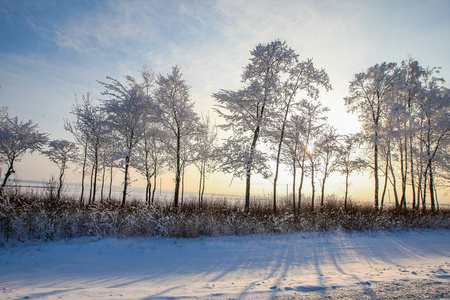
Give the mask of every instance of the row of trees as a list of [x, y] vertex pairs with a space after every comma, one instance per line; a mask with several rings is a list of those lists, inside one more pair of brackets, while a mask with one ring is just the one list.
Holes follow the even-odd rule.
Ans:
[[[109, 176], [109, 199], [115, 170], [121, 168], [124, 172], [122, 206], [126, 203], [127, 189], [131, 183], [130, 168], [134, 168], [147, 179], [145, 202], [150, 203], [154, 200], [157, 176], [166, 171], [173, 171], [175, 184], [173, 204], [178, 207], [186, 166], [194, 164], [199, 172], [199, 202], [203, 201], [207, 173], [219, 170], [246, 179], [245, 210], [250, 209], [251, 178], [253, 174], [261, 174], [273, 182], [273, 210], [277, 211], [277, 184], [282, 164], [292, 173], [292, 204], [294, 212], [299, 210], [302, 202], [302, 190], [308, 177], [311, 183], [311, 208], [315, 205], [316, 183], [320, 182], [320, 207], [323, 208], [326, 182], [332, 172], [339, 172], [345, 176], [345, 205], [348, 197], [349, 176], [353, 172], [369, 168], [375, 177], [375, 208], [382, 208], [388, 184], [393, 187], [397, 207], [406, 207], [407, 186], [410, 186], [413, 207], [426, 206], [426, 200], [429, 195], [432, 210], [436, 208], [436, 190], [440, 183], [448, 186], [449, 163], [449, 93], [443, 79], [437, 77], [438, 69], [423, 68], [414, 60], [405, 61], [399, 66], [394, 63], [378, 64], [359, 74], [350, 82], [349, 96], [344, 99], [349, 111], [358, 113], [363, 125], [360, 133], [352, 135], [338, 135], [335, 128], [326, 122], [328, 109], [319, 102], [319, 92], [331, 90], [331, 86], [325, 70], [315, 68], [311, 59], [303, 60], [283, 42], [277, 40], [266, 44], [259, 44], [250, 52], [251, 58], [242, 75], [243, 88], [236, 90], [220, 90], [212, 95], [216, 102], [214, 110], [224, 121], [220, 126], [213, 126], [209, 118], [197, 114], [189, 94], [189, 88], [176, 65], [168, 75], [155, 75], [148, 67], [144, 67], [138, 79], [126, 75], [124, 83], [108, 76], [105, 82], [98, 82], [105, 89], [97, 105], [89, 92], [76, 102], [71, 112], [76, 118], [73, 122], [65, 121], [65, 128], [72, 133], [79, 148], [74, 143], [62, 140], [51, 141], [44, 153], [60, 167], [59, 199], [65, 169], [70, 161], [78, 163], [81, 168], [82, 184], [80, 202], [84, 202], [86, 176], [90, 176], [89, 203], [97, 199], [97, 182], [101, 182], [100, 200], [104, 200], [105, 177]], [[17, 118], [10, 119], [4, 109], [1, 121], [2, 162], [6, 162], [12, 170], [7, 172], [0, 193], [12, 173], [14, 160], [26, 150], [38, 151], [47, 143], [47, 136], [37, 132], [33, 123], [19, 124]], [[28, 133], [39, 138], [22, 152], [15, 151], [14, 159], [7, 158], [13, 144], [8, 144], [7, 133], [11, 120], [16, 120], [17, 127], [28, 125]], [[217, 127], [230, 133], [219, 147], [217, 140]], [[380, 182], [383, 175], [384, 179], [380, 201]]]
[[[174, 66], [170, 74], [157, 76], [146, 66], [141, 73], [140, 81], [130, 76], [125, 77], [125, 84], [107, 76], [107, 82], [98, 82], [105, 88], [102, 94], [106, 98], [100, 100], [100, 105], [94, 105], [89, 92], [84, 96], [82, 103], [77, 103], [72, 111], [76, 118], [75, 122], [66, 121], [65, 128], [72, 133], [79, 144], [84, 146], [81, 162], [82, 166], [82, 186], [84, 186], [86, 169], [91, 169], [89, 201], [93, 202], [96, 197], [96, 185], [98, 173], [102, 169], [102, 198], [103, 196], [103, 184], [107, 167], [110, 171], [110, 190], [112, 185], [113, 169], [119, 167], [123, 169], [124, 175], [122, 199], [122, 205], [126, 203], [127, 189], [130, 184], [130, 167], [134, 168], [146, 178], [146, 203], [153, 202], [155, 193], [157, 175], [167, 169], [175, 172], [174, 206], [178, 206], [186, 166], [195, 163], [200, 172], [201, 184], [199, 192], [202, 201], [206, 174], [209, 169], [209, 160], [214, 156], [212, 152], [215, 146], [215, 134], [208, 118], [199, 116], [194, 109], [194, 104], [189, 95], [189, 87], [182, 78], [179, 66]], [[81, 191], [80, 201], [84, 200], [84, 190]]]
[[[445, 85], [444, 79], [438, 77], [439, 68], [423, 68], [416, 60], [410, 59], [399, 64], [393, 63], [386, 63], [378, 64], [361, 73], [355, 75], [354, 79], [350, 83], [349, 96], [344, 99], [350, 111], [357, 112], [363, 125], [361, 138], [370, 149], [372, 159], [367, 160], [367, 164], [373, 171], [375, 184], [374, 203], [375, 207], [382, 207], [388, 184], [392, 186], [394, 192], [396, 207], [406, 207], [408, 184], [412, 198], [412, 207], [426, 206], [427, 190], [430, 197], [430, 203], [432, 210], [436, 209], [436, 191], [439, 184], [449, 188], [450, 136], [450, 120], [449, 116], [450, 100], [450, 91]], [[384, 183], [379, 182], [384, 175]]]

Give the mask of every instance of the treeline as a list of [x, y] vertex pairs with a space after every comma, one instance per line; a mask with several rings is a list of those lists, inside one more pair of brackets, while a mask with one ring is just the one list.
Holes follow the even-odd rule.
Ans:
[[[302, 202], [302, 190], [307, 183], [311, 185], [310, 210], [314, 210], [319, 191], [320, 211], [325, 210], [325, 186], [331, 173], [336, 172], [343, 174], [345, 181], [344, 207], [347, 208], [349, 176], [354, 172], [370, 169], [374, 178], [374, 209], [383, 208], [388, 188], [392, 186], [396, 207], [406, 207], [408, 194], [412, 208], [437, 209], [437, 188], [448, 188], [449, 172], [450, 93], [443, 79], [438, 77], [438, 68], [424, 68], [415, 60], [409, 59], [400, 63], [380, 63], [356, 75], [350, 83], [349, 94], [345, 101], [348, 110], [359, 115], [363, 128], [359, 134], [342, 135], [327, 121], [326, 114], [329, 109], [321, 104], [319, 94], [332, 89], [326, 70], [315, 68], [311, 59], [302, 60], [286, 43], [277, 40], [266, 44], [259, 44], [251, 52], [249, 63], [243, 68], [242, 79], [243, 86], [238, 90], [220, 90], [212, 95], [216, 102], [214, 110], [224, 121], [222, 125], [213, 126], [208, 116], [198, 116], [189, 93], [189, 87], [182, 77], [180, 66], [174, 66], [168, 75], [156, 74], [145, 66], [138, 77], [126, 76], [122, 82], [110, 77], [98, 82], [104, 89], [97, 105], [89, 91], [78, 100], [71, 111], [76, 120], [65, 122], [65, 129], [74, 135], [75, 143], [63, 140], [48, 141], [48, 136], [39, 132], [31, 121], [25, 123], [9, 116], [5, 108], [1, 113], [1, 162], [8, 166], [0, 193], [14, 171], [13, 165], [27, 151], [43, 151], [60, 169], [57, 199], [61, 197], [64, 173], [70, 163], [77, 163], [81, 169], [81, 204], [111, 199], [111, 187], [115, 170], [121, 169], [124, 175], [121, 205], [125, 207], [130, 178], [130, 168], [135, 168], [147, 181], [145, 204], [154, 202], [157, 175], [170, 171], [174, 173], [175, 182], [173, 206], [179, 207], [180, 191], [182, 198], [185, 170], [190, 165], [195, 165], [199, 172], [198, 203], [202, 204], [207, 174], [220, 171], [246, 180], [245, 211], [250, 211], [251, 178], [253, 174], [261, 174], [273, 182], [273, 212], [278, 210], [277, 185], [281, 164], [292, 172], [292, 210], [297, 213], [306, 204]], [[216, 135], [218, 129], [228, 132], [228, 138], [219, 142]], [[83, 189], [88, 180], [91, 184], [88, 192]], [[109, 191], [103, 190], [109, 181]]]

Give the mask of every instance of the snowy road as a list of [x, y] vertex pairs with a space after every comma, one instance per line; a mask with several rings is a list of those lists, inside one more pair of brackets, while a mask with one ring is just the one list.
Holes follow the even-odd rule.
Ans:
[[450, 286], [450, 231], [427, 231], [421, 232], [344, 234], [339, 233], [207, 238], [189, 239], [137, 238], [114, 239], [110, 238], [97, 241], [92, 238], [80, 238], [75, 240], [0, 248], [0, 299], [176, 299], [180, 298], [237, 299], [266, 299], [276, 297], [286, 300], [296, 296], [304, 297], [348, 290], [357, 291], [389, 282], [394, 287], [419, 282], [437, 282], [446, 286]]

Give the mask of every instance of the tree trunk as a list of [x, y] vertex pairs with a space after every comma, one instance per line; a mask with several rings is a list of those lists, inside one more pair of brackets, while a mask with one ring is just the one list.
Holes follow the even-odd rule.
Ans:
[[[324, 198], [325, 186], [328, 170], [328, 165], [326, 164], [322, 181], [321, 192], [321, 204], [320, 209], [322, 213], [324, 209]], [[328, 159], [327, 160], [328, 162]]]
[[400, 203], [400, 207], [406, 208], [406, 191], [407, 181], [408, 167], [407, 146], [406, 140], [405, 139], [404, 152], [403, 154], [403, 150], [402, 143], [400, 143], [400, 156], [401, 162], [402, 182], [402, 194]]
[[111, 162], [110, 171], [110, 180], [109, 189], [108, 200], [111, 201], [112, 192], [113, 176], [113, 166]]
[[422, 208], [425, 212], [426, 208], [426, 201], [427, 193], [428, 187], [427, 189], [428, 179], [428, 165], [425, 170], [424, 176], [423, 189], [422, 204]]
[[92, 167], [90, 178], [90, 184], [89, 197], [88, 201], [89, 205], [92, 203], [92, 199], [93, 187], [93, 180], [94, 168], [94, 164]]
[[201, 201], [203, 204], [204, 198], [205, 185], [206, 181], [206, 167], [204, 164], [203, 169], [203, 181], [201, 195]]
[[182, 166], [181, 177], [182, 175], [181, 180], [181, 204], [185, 203], [184, 202], [184, 190], [185, 174], [185, 163], [183, 160]]
[[285, 130], [286, 122], [289, 110], [290, 102], [292, 100], [289, 100], [288, 104], [287, 104], [283, 122], [280, 135], [280, 139], [278, 145], [277, 155], [276, 162], [276, 168], [274, 180], [273, 185], [273, 211], [276, 212], [277, 210], [277, 181], [279, 173], [279, 167], [281, 154], [281, 150], [283, 142]]
[[246, 172], [247, 170], [246, 177], [246, 184], [245, 203], [245, 211], [248, 212], [250, 208], [250, 195], [251, 179], [251, 175], [253, 159], [255, 151], [256, 145], [259, 135], [260, 128], [258, 124], [254, 132], [253, 139], [250, 150], [250, 155], [248, 163], [247, 161], [247, 165]]
[[250, 208], [250, 196], [251, 172], [251, 160], [247, 165], [246, 183], [245, 198], [245, 209], [244, 207], [245, 212], [249, 212]]
[[324, 177], [322, 181], [321, 194], [321, 205], [320, 209], [322, 213], [324, 209], [324, 195], [325, 187], [326, 177], [324, 174]]
[[397, 191], [396, 178], [394, 172], [394, 170], [392, 164], [392, 158], [390, 158], [389, 161], [390, 166], [390, 170], [392, 177], [392, 183], [395, 199], [395, 207], [398, 208], [399, 208], [400, 205]]
[[63, 185], [63, 179], [65, 167], [64, 165], [61, 169], [59, 179], [59, 184], [57, 192], [57, 200], [59, 201], [61, 196], [61, 192]]
[[344, 210], [347, 210], [348, 195], [349, 181], [349, 173], [350, 173], [348, 168], [346, 168], [346, 172], [345, 177], [346, 175], [345, 184], [345, 189], [344, 206]]
[[431, 210], [434, 211], [436, 210], [436, 206], [434, 188], [434, 179], [432, 167], [432, 162], [430, 158], [428, 163], [429, 165], [429, 184], [430, 198]]
[[150, 194], [149, 184], [149, 180], [148, 176], [146, 176], [146, 180], [145, 195], [145, 204], [148, 205], [149, 203], [150, 196], [149, 192]]
[[301, 207], [302, 194], [302, 190], [304, 179], [304, 169], [302, 168], [300, 179], [300, 181], [298, 191], [298, 204], [297, 208], [300, 213]]
[[279, 165], [281, 146], [281, 140], [280, 143], [278, 150], [276, 162], [276, 168], [274, 180], [273, 185], [273, 212], [276, 213], [277, 209], [277, 182], [279, 169]]
[[178, 207], [179, 195], [180, 184], [181, 176], [181, 168], [180, 159], [181, 161], [180, 153], [181, 149], [180, 140], [180, 131], [178, 128], [177, 137], [176, 156], [176, 172], [175, 183], [174, 202], [174, 207]]
[[384, 203], [385, 195], [387, 187], [388, 182], [389, 160], [389, 155], [387, 155], [386, 158], [385, 176], [385, 178], [382, 195], [381, 200], [380, 209], [381, 211], [384, 207]]
[[202, 172], [203, 170], [203, 164], [201, 161], [200, 170], [199, 186], [198, 189], [198, 202], [200, 208], [201, 205], [201, 194], [203, 174]]
[[295, 162], [294, 160], [293, 167], [293, 175], [292, 192], [292, 198], [293, 212], [296, 213], [296, 171]]
[[96, 190], [97, 186], [98, 168], [98, 151], [96, 150], [95, 154], [95, 158], [94, 169], [95, 169], [93, 185], [93, 193], [92, 202], [94, 203], [96, 199]]
[[314, 175], [314, 167], [315, 166], [311, 165], [311, 184], [312, 188], [311, 205], [311, 211], [314, 211], [315, 207], [314, 208], [315, 192]]
[[81, 188], [80, 205], [82, 206], [84, 201], [82, 200], [84, 200], [85, 178], [86, 167], [87, 157], [87, 150], [88, 144], [86, 140], [84, 151], [84, 157], [82, 171], [82, 177]]
[[152, 185], [151, 180], [151, 176], [147, 173], [146, 179], [147, 177], [146, 189], [145, 202], [148, 206], [150, 204], [151, 192]]
[[103, 166], [102, 173], [102, 177], [101, 194], [101, 203], [105, 202], [104, 201], [104, 190], [105, 178], [106, 168], [104, 164]]
[[157, 177], [157, 169], [155, 165], [154, 172], [154, 182], [152, 194], [151, 198], [151, 202], [153, 205], [154, 201], [154, 198], [156, 189]]
[[375, 183], [374, 190], [375, 188], [374, 195], [374, 201], [375, 209], [378, 210], [379, 206], [379, 186], [378, 167], [378, 132], [376, 132], [375, 135], [374, 154], [374, 181], [375, 179], [374, 185]]
[[434, 187], [435, 198], [436, 206], [436, 210], [439, 211], [439, 206], [438, 195], [437, 190], [435, 184]]
[[125, 158], [125, 168], [124, 181], [124, 185], [122, 199], [121, 207], [124, 207], [126, 202], [127, 191], [128, 183], [128, 171], [129, 167], [130, 157], [128, 154]]
[[9, 167], [6, 173], [2, 184], [0, 188], [0, 196], [4, 195], [3, 194], [4, 187], [5, 187], [9, 177], [10, 177], [10, 175], [14, 173], [13, 165], [14, 161], [14, 159], [13, 158], [12, 162]]
[[[415, 185], [414, 162], [414, 158], [413, 153], [414, 155], [413, 144], [413, 136], [411, 136], [410, 139], [410, 146], [409, 144], [410, 150], [410, 167], [411, 165], [410, 172], [411, 182], [412, 196], [413, 200], [412, 207], [414, 210], [416, 207], [416, 196]], [[410, 127], [412, 127], [411, 125], [410, 123]]]

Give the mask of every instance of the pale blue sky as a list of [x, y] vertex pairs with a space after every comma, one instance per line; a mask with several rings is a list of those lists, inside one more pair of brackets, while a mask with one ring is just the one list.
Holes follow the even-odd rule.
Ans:
[[[344, 133], [356, 130], [356, 116], [347, 116], [343, 100], [348, 90], [348, 83], [354, 74], [383, 61], [399, 62], [412, 56], [425, 66], [441, 66], [443, 78], [450, 79], [450, 0], [423, 1], [399, 0], [381, 1], [327, 1], [130, 1], [0, 0], [0, 106], [8, 106], [11, 114], [38, 122], [42, 131], [50, 133], [52, 139], [69, 137], [62, 127], [64, 118], [73, 118], [68, 112], [75, 101], [75, 94], [81, 96], [90, 87], [96, 97], [100, 97], [100, 88], [96, 82], [108, 75], [119, 79], [126, 75], [135, 75], [144, 64], [148, 65], [156, 72], [167, 73], [173, 64], [180, 64], [187, 83], [192, 86], [191, 95], [199, 111], [206, 113], [214, 104], [211, 94], [221, 89], [235, 89], [239, 87], [242, 67], [247, 63], [250, 50], [258, 43], [265, 43], [275, 39], [285, 40], [302, 58], [313, 58], [316, 66], [327, 69], [334, 90], [321, 96], [322, 102], [331, 108], [330, 122]], [[24, 161], [20, 167], [22, 179], [47, 180], [51, 173], [39, 175]], [[44, 163], [45, 158], [34, 158], [35, 162]]]

